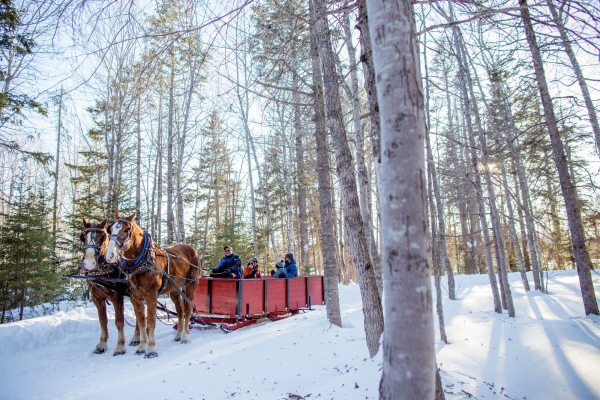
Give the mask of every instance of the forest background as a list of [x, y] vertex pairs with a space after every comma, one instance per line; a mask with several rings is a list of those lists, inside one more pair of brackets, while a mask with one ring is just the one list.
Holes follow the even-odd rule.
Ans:
[[[295, 252], [301, 274], [324, 272], [324, 254], [334, 254], [342, 284], [357, 280], [344, 214], [340, 180], [331, 140], [326, 141], [325, 165], [319, 162], [313, 62], [309, 5], [306, 1], [201, 1], [111, 2], [35, 1], [0, 1], [2, 90], [0, 97], [0, 296], [2, 323], [20, 319], [26, 307], [84, 294], [86, 287], [69, 277], [76, 274], [81, 256], [81, 219], [112, 219], [115, 211], [137, 214], [136, 220], [159, 244], [189, 243], [199, 251], [207, 271], [219, 262], [224, 244], [230, 244], [245, 262], [257, 255], [266, 274], [286, 252]], [[414, 12], [426, 98], [428, 180], [433, 267], [446, 275], [484, 273], [503, 264], [508, 271], [534, 271], [534, 289], [544, 290], [544, 271], [574, 268], [575, 264], [568, 222], [531, 58], [516, 2], [499, 1], [462, 2], [414, 2]], [[600, 262], [598, 175], [598, 126], [595, 107], [598, 96], [598, 23], [600, 8], [578, 1], [544, 1], [529, 5], [574, 186], [593, 264]], [[378, 288], [382, 289], [379, 166], [379, 129], [361, 39], [361, 2], [325, 2], [341, 102], [343, 123], [356, 174], [360, 212], [365, 225]], [[332, 241], [323, 241], [321, 207], [328, 201]], [[317, 173], [325, 171], [331, 189], [325, 201]], [[465, 67], [472, 76], [471, 92], [463, 93]]]

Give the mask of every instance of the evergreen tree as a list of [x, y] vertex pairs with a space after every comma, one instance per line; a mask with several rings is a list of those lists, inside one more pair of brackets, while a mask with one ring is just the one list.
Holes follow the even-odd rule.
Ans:
[[22, 164], [15, 183], [16, 193], [13, 201], [10, 205], [11, 213], [2, 215], [5, 222], [0, 228], [0, 305], [2, 312], [0, 322], [4, 322], [7, 309], [18, 308], [19, 312], [19, 320], [23, 318], [24, 308], [52, 300], [55, 295], [61, 292], [65, 282], [63, 275], [58, 272], [58, 266], [54, 251], [54, 239], [49, 221], [51, 214], [49, 203], [50, 199], [46, 193], [46, 188], [39, 184], [35, 186], [28, 183], [25, 166]]

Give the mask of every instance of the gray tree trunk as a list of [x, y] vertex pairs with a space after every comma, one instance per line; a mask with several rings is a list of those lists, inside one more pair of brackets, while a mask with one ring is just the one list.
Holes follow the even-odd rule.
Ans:
[[433, 156], [429, 137], [429, 133], [427, 133], [427, 139], [426, 143], [427, 147], [427, 156], [430, 161], [429, 165], [431, 178], [434, 192], [437, 210], [437, 218], [439, 230], [439, 243], [440, 257], [447, 274], [449, 299], [456, 300], [454, 276], [452, 267], [449, 258], [447, 250], [444, 205], [441, 196], [436, 170], [433, 160]]
[[[436, 291], [436, 310], [439, 324], [440, 338], [443, 342], [447, 343], [447, 339], [445, 331], [445, 326], [443, 312], [443, 308], [441, 286], [441, 266], [439, 262], [436, 243], [437, 241], [437, 225], [435, 216], [436, 214], [435, 206], [433, 198], [433, 190], [431, 172], [428, 167], [429, 175], [428, 176], [428, 190], [429, 210], [431, 239], [430, 243], [431, 253], [431, 259], [433, 264], [434, 276], [434, 283]], [[430, 151], [429, 134], [427, 131], [427, 148], [429, 154]], [[433, 162], [428, 154], [428, 166], [429, 168]]]
[[429, 246], [426, 197], [425, 137], [424, 100], [418, 48], [416, 41], [412, 2], [405, 0], [388, 1], [382, 0], [368, 0], [367, 4], [370, 28], [378, 34], [371, 39], [377, 84], [378, 101], [381, 120], [381, 174], [380, 187], [382, 199], [381, 210], [386, 328], [383, 340], [383, 371], [380, 386], [380, 399], [434, 399], [436, 376], [429, 259]]
[[335, 212], [332, 202], [332, 188], [330, 182], [329, 158], [325, 124], [325, 110], [320, 62], [316, 40], [314, 3], [309, 1], [311, 26], [310, 39], [310, 54], [312, 62], [313, 101], [315, 128], [315, 136], [317, 156], [317, 174], [319, 194], [319, 204], [321, 235], [321, 248], [323, 261], [326, 309], [328, 319], [333, 325], [342, 326], [338, 292], [339, 274], [339, 268], [337, 263], [335, 238], [334, 233], [334, 218]]
[[303, 133], [303, 128], [301, 118], [300, 101], [298, 91], [298, 82], [297, 75], [293, 74], [293, 86], [296, 91], [293, 94], [295, 146], [296, 158], [296, 175], [298, 182], [298, 190], [297, 195], [300, 241], [300, 266], [308, 266], [309, 262], [308, 231], [307, 202], [307, 186], [304, 168], [304, 150], [302, 141]]
[[162, 128], [162, 89], [159, 94], [158, 122], [157, 145], [157, 166], [158, 164], [157, 173], [157, 195], [156, 216], [157, 234], [156, 239], [158, 244], [162, 243], [162, 209], [163, 187], [163, 148], [162, 137], [163, 133]]
[[286, 194], [287, 229], [287, 251], [294, 253], [295, 251], [294, 224], [294, 213], [292, 185], [292, 180], [291, 173], [292, 175], [290, 159], [291, 150], [285, 130], [285, 107], [282, 111], [280, 108], [285, 106], [277, 104], [278, 114], [280, 125], [280, 131], [282, 142], [282, 152], [284, 171]]
[[248, 170], [248, 176], [250, 187], [252, 225], [253, 243], [254, 256], [258, 258], [258, 243], [257, 236], [256, 213], [255, 198], [254, 181], [253, 181], [251, 149], [250, 142], [251, 134], [248, 121], [249, 103], [249, 97], [247, 85], [247, 76], [246, 51], [242, 49], [242, 66], [244, 70], [244, 85], [245, 103], [242, 99], [240, 91], [239, 62], [240, 55], [236, 53], [236, 77], [237, 81], [236, 90], [240, 109], [244, 126], [246, 149], [246, 154]]
[[376, 174], [379, 175], [379, 165], [381, 162], [380, 147], [380, 121], [378, 99], [372, 51], [370, 30], [368, 21], [366, 0], [357, 0], [358, 12], [358, 19], [356, 27], [360, 32], [361, 51], [360, 60], [363, 65], [364, 83], [364, 87], [367, 94], [369, 104], [371, 127], [371, 139], [373, 155], [376, 165]]
[[168, 129], [167, 146], [167, 244], [174, 244], [174, 235], [175, 225], [173, 205], [173, 197], [174, 193], [173, 180], [173, 145], [174, 137], [173, 133], [174, 117], [174, 62], [172, 59], [171, 69], [169, 93]]
[[347, 140], [342, 114], [338, 82], [335, 65], [335, 59], [331, 45], [330, 34], [323, 0], [313, 0], [316, 13], [315, 30], [319, 56], [323, 67], [324, 94], [328, 124], [332, 138], [336, 161], [337, 172], [344, 208], [344, 224], [351, 248], [363, 305], [367, 346], [371, 357], [377, 353], [379, 348], [379, 340], [384, 328], [383, 311], [377, 286], [368, 244], [362, 220], [351, 153]]
[[[62, 111], [62, 107], [63, 89], [61, 85], [61, 90], [59, 98], [58, 127], [57, 125], [57, 145], [56, 149], [55, 172], [54, 182], [53, 205], [52, 232], [56, 236], [58, 213], [58, 191], [59, 171], [60, 159], [61, 137]], [[56, 237], [55, 238], [56, 243]]]
[[136, 195], [135, 200], [137, 218], [141, 218], [141, 186], [142, 180], [141, 149], [141, 142], [142, 144], [141, 135], [141, 95], [142, 94], [138, 93], [137, 116], [136, 121], [137, 127], [136, 131], [137, 135], [137, 143], [136, 166]]
[[364, 134], [362, 128], [360, 119], [361, 115], [361, 109], [359, 99], [357, 71], [357, 65], [355, 53], [355, 49], [352, 43], [352, 36], [350, 28], [349, 13], [344, 13], [343, 23], [345, 35], [345, 42], [348, 53], [350, 67], [351, 89], [351, 100], [353, 112], [353, 125], [356, 144], [356, 168], [358, 180], [359, 197], [361, 214], [370, 245], [369, 247], [374, 266], [374, 271], [380, 297], [383, 293], [383, 280], [381, 264], [377, 248], [373, 246], [374, 242], [371, 215], [369, 205], [369, 193], [370, 188], [369, 179], [365, 162]]
[[510, 187], [509, 187], [505, 168], [502, 158], [499, 162], [501, 170], [504, 189], [507, 194], [506, 197], [506, 201], [509, 218], [508, 226], [510, 231], [512, 241], [514, 246], [517, 259], [517, 263], [520, 271], [521, 277], [525, 291], [530, 291], [529, 283], [526, 274], [524, 262], [514, 221], [515, 220], [511, 197], [510, 196]]
[[570, 228], [571, 237], [579, 278], [585, 314], [599, 314], [591, 273], [592, 266], [590, 256], [587, 248], [584, 229], [581, 219], [581, 212], [567, 164], [563, 145], [558, 128], [552, 102], [546, 81], [540, 50], [537, 44], [526, 0], [519, 0], [521, 11], [521, 17], [523, 21], [528, 43], [532, 56], [536, 79], [544, 111], [545, 118], [551, 143], [554, 160], [558, 173], [560, 184]]

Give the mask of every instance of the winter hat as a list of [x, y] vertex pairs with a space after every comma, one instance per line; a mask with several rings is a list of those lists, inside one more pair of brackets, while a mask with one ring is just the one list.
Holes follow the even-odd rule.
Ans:
[[291, 253], [288, 253], [284, 256], [287, 258], [291, 260], [295, 259], [294, 258], [294, 257], [293, 253], [289, 252]]
[[255, 257], [254, 257], [250, 259], [250, 263], [255, 262], [255, 261], [258, 262], [258, 259]]
[[277, 268], [284, 268], [284, 263], [281, 261], [279, 261], [275, 264]]

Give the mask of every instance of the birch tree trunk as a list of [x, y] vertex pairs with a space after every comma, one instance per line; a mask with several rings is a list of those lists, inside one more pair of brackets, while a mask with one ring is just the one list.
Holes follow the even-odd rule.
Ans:
[[107, 166], [108, 184], [106, 200], [109, 204], [111, 203], [114, 189], [114, 156], [113, 151], [114, 139], [113, 118], [109, 117], [112, 115], [111, 106], [111, 89], [110, 85], [111, 79], [110, 74], [107, 78], [106, 90], [107, 90], [105, 103], [104, 116], [104, 134], [105, 144], [107, 151]]
[[253, 243], [254, 257], [258, 257], [258, 245], [256, 223], [256, 217], [255, 194], [252, 170], [250, 139], [251, 135], [248, 122], [249, 102], [249, 98], [247, 84], [247, 75], [246, 52], [242, 50], [243, 56], [242, 65], [244, 69], [244, 78], [245, 104], [242, 98], [240, 91], [239, 64], [239, 55], [236, 53], [236, 78], [237, 80], [236, 91], [244, 125], [246, 148], [246, 154], [250, 189], [251, 207], [252, 225]]
[[156, 238], [158, 244], [162, 243], [162, 207], [163, 185], [163, 151], [162, 134], [163, 136], [162, 127], [162, 89], [159, 94], [158, 122], [157, 145], [157, 176], [158, 174], [157, 183], [157, 197], [156, 214], [157, 234]]
[[61, 139], [62, 110], [63, 89], [61, 85], [61, 90], [59, 98], [59, 109], [58, 116], [57, 137], [56, 157], [55, 166], [54, 188], [53, 199], [53, 207], [52, 230], [53, 234], [55, 237], [55, 248], [56, 246], [56, 235], [58, 215], [58, 189], [60, 157]]
[[174, 244], [174, 232], [175, 224], [173, 208], [173, 196], [174, 192], [173, 181], [173, 145], [174, 137], [173, 133], [174, 117], [174, 62], [172, 58], [171, 63], [171, 69], [169, 93], [168, 129], [167, 146], [167, 244]]
[[142, 179], [141, 156], [141, 103], [141, 95], [142, 94], [138, 93], [137, 116], [136, 121], [137, 127], [136, 131], [137, 135], [137, 143], [136, 166], [136, 196], [135, 200], [136, 210], [136, 215], [141, 219], [141, 183]]
[[[438, 321], [440, 334], [440, 339], [447, 344], [447, 339], [445, 331], [445, 326], [443, 312], [443, 308], [441, 286], [441, 267], [439, 263], [436, 244], [437, 238], [437, 225], [435, 216], [436, 212], [433, 197], [432, 177], [429, 171], [428, 188], [429, 211], [430, 221], [430, 225], [431, 239], [430, 243], [431, 253], [431, 259], [433, 264], [434, 276], [434, 283], [436, 291], [436, 312], [438, 317]], [[429, 133], [427, 133], [427, 145], [428, 153], [430, 148], [429, 143]], [[434, 162], [428, 156], [429, 160], [428, 167]]]
[[328, 319], [333, 325], [342, 326], [338, 292], [339, 274], [339, 268], [337, 263], [335, 238], [334, 233], [334, 212], [332, 201], [332, 188], [330, 184], [330, 176], [329, 159], [325, 123], [325, 110], [320, 62], [316, 40], [314, 3], [309, 1], [311, 26], [310, 39], [310, 54], [312, 62], [313, 100], [317, 162], [317, 174], [319, 194], [319, 204], [321, 235], [321, 249], [323, 261], [326, 309]]
[[599, 311], [591, 275], [592, 266], [590, 256], [587, 248], [583, 226], [581, 219], [581, 210], [576, 197], [575, 188], [568, 170], [564, 148], [558, 129], [552, 102], [546, 81], [540, 50], [537, 45], [528, 6], [526, 0], [519, 0], [521, 15], [533, 61], [536, 79], [544, 111], [545, 118], [551, 143], [554, 160], [558, 173], [560, 184], [570, 228], [571, 237], [579, 278], [585, 313], [598, 315]]
[[428, 252], [429, 248], [426, 202], [426, 173], [424, 148], [425, 142], [424, 97], [413, 15], [412, 2], [405, 0], [388, 1], [380, 0], [369, 0], [367, 2], [370, 28], [377, 34], [371, 38], [377, 85], [378, 101], [381, 119], [381, 195], [384, 200], [381, 204], [382, 236], [386, 328], [383, 340], [383, 371], [380, 386], [380, 399], [433, 399], [435, 394], [436, 373], [432, 311], [432, 300]]
[[300, 235], [300, 258], [301, 266], [308, 266], [309, 262], [308, 232], [307, 211], [307, 186], [304, 168], [304, 150], [302, 142], [303, 130], [301, 118], [300, 101], [298, 91], [298, 79], [296, 74], [293, 74], [293, 86], [295, 90], [293, 93], [294, 113], [294, 124], [295, 142], [296, 160], [298, 187], [297, 197]]
[[286, 194], [287, 227], [287, 251], [294, 253], [295, 251], [294, 228], [294, 218], [292, 192], [292, 183], [290, 159], [290, 155], [291, 151], [285, 130], [285, 126], [284, 122], [285, 116], [285, 108], [281, 111], [279, 107], [284, 107], [277, 104], [278, 115], [280, 124], [280, 131], [282, 142], [282, 155], [283, 159]]
[[338, 81], [335, 66], [335, 59], [331, 45], [330, 34], [323, 0], [313, 0], [316, 13], [315, 30], [319, 56], [323, 67], [324, 94], [327, 118], [335, 153], [337, 171], [344, 208], [344, 222], [357, 272], [357, 278], [361, 293], [365, 322], [364, 324], [367, 344], [371, 358], [377, 353], [379, 348], [379, 340], [384, 327], [383, 311], [377, 286], [368, 244], [361, 215], [356, 185], [356, 181], [350, 149], [347, 140], [342, 115]]

